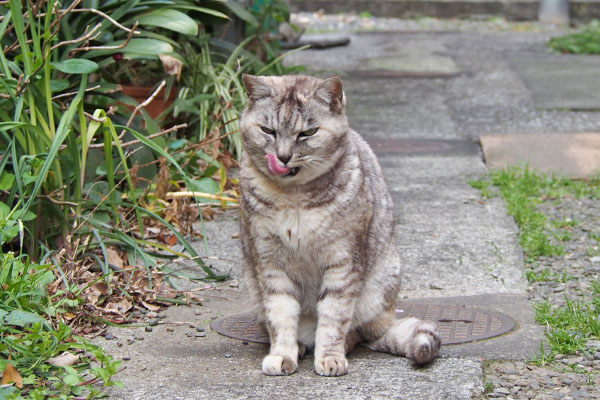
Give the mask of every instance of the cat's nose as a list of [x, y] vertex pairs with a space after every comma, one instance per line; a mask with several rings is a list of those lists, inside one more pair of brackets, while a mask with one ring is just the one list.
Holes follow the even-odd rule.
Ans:
[[287, 162], [291, 159], [291, 155], [287, 154], [283, 155], [278, 154], [277, 157], [283, 164], [287, 164]]

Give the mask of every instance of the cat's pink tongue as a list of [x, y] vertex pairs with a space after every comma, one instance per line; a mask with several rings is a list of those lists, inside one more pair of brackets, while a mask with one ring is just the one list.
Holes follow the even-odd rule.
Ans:
[[280, 176], [285, 175], [289, 173], [291, 169], [287, 167], [283, 166], [280, 166], [276, 157], [275, 154], [266, 154], [267, 165], [269, 172], [273, 175]]

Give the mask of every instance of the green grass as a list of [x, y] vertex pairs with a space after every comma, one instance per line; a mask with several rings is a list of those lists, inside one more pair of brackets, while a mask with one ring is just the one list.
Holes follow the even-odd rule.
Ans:
[[526, 273], [527, 280], [532, 283], [539, 282], [543, 282], [552, 281], [554, 278], [554, 274], [547, 268], [545, 268], [545, 269], [539, 272], [534, 271], [536, 270], [531, 269], [527, 270]]
[[536, 209], [543, 192], [548, 191], [548, 188], [553, 186], [547, 179], [527, 169], [515, 168], [508, 168], [501, 170], [493, 171], [491, 175], [480, 180], [469, 182], [471, 186], [480, 189], [484, 197], [491, 197], [490, 186], [495, 186], [506, 202], [509, 215], [513, 216], [519, 227], [519, 240], [527, 258], [534, 259], [540, 256], [554, 256], [562, 254], [563, 247], [552, 244], [546, 231], [548, 224], [547, 217]]
[[600, 294], [598, 282], [596, 283], [592, 302], [588, 304], [576, 301], [566, 300], [566, 305], [558, 307], [552, 307], [548, 302], [535, 304], [536, 316], [536, 322], [547, 327], [546, 334], [547, 339], [550, 346], [550, 353], [546, 355], [550, 360], [557, 354], [573, 354], [587, 351], [586, 345], [587, 339], [600, 337]]
[[[572, 240], [571, 229], [580, 223], [574, 219], [550, 220], [537, 207], [544, 201], [551, 205], [568, 196], [579, 198], [586, 197], [600, 200], [600, 182], [598, 178], [587, 180], [574, 180], [537, 173], [526, 168], [512, 167], [494, 171], [482, 179], [469, 182], [474, 187], [480, 190], [484, 198], [494, 197], [496, 193], [500, 193], [506, 202], [509, 214], [513, 216], [519, 227], [519, 239], [524, 251], [527, 264], [531, 267], [525, 272], [529, 282], [558, 282], [565, 283], [573, 278], [566, 269], [561, 274], [554, 272], [549, 268], [534, 270], [540, 257], [556, 257], [563, 254], [563, 246], [554, 243]], [[542, 365], [552, 361], [557, 354], [574, 354], [588, 351], [585, 343], [590, 339], [600, 338], [600, 280], [592, 283], [592, 300], [588, 302], [575, 301], [565, 298], [566, 304], [558, 306], [552, 305], [549, 301], [535, 305], [536, 321], [546, 328], [547, 346], [542, 343], [540, 356], [534, 362]], [[599, 241], [600, 234], [590, 233], [591, 239]]]
[[548, 45], [551, 49], [561, 53], [584, 54], [600, 54], [600, 23], [598, 20], [594, 20], [583, 28], [581, 31], [553, 38], [549, 40]]
[[567, 273], [569, 272], [565, 269], [560, 275], [554, 272], [547, 268], [540, 271], [535, 271], [534, 269], [530, 269], [526, 270], [526, 276], [527, 280], [531, 283], [540, 282], [554, 282], [565, 283], [574, 278]]

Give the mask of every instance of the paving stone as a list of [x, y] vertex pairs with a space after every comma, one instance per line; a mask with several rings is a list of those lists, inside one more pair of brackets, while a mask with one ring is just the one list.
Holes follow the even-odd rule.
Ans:
[[[533, 134], [527, 135], [510, 133], [501, 135], [482, 135], [480, 139], [488, 168], [503, 168], [509, 165], [528, 165], [532, 168], [542, 172], [562, 174], [569, 177], [578, 178], [584, 178], [589, 177], [600, 170], [600, 133]], [[555, 294], [564, 291], [564, 284], [554, 288]]]
[[534, 56], [520, 55], [511, 58], [510, 62], [531, 92], [536, 107], [548, 109], [600, 109], [600, 58], [593, 56], [569, 55], [549, 55], [537, 54]]

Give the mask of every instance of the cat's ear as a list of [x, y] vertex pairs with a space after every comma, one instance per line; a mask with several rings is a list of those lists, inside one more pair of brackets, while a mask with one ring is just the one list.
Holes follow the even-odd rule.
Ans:
[[341, 111], [345, 105], [344, 92], [343, 94], [342, 80], [338, 77], [333, 77], [324, 80], [319, 86], [316, 91], [315, 94], [318, 99], [324, 102], [329, 105], [332, 111]]
[[272, 96], [272, 90], [266, 81], [262, 77], [245, 74], [243, 74], [242, 79], [247, 91], [249, 98], [256, 101], [263, 98]]

